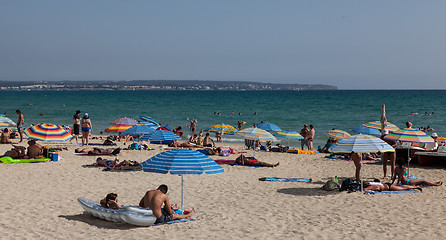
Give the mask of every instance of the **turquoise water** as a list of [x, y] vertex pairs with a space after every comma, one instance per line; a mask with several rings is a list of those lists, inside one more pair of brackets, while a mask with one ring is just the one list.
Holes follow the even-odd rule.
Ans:
[[[182, 126], [186, 137], [191, 133], [183, 127], [189, 123], [187, 119], [198, 118], [197, 130], [204, 129], [213, 124], [225, 123], [236, 126], [238, 120], [247, 122], [246, 126], [250, 126], [254, 123], [258, 124], [262, 121], [273, 123], [286, 130], [290, 129], [299, 131], [305, 123], [314, 125], [316, 130], [315, 145], [323, 145], [327, 138], [325, 134], [328, 130], [335, 128], [349, 131], [366, 122], [380, 120], [381, 104], [386, 104], [386, 108], [388, 121], [393, 123], [400, 127], [404, 127], [406, 121], [412, 121], [415, 127], [431, 126], [441, 137], [446, 135], [445, 119], [446, 115], [446, 91], [343, 91], [203, 91], [20, 91], [0, 91], [1, 107], [0, 112], [5, 112], [12, 120], [16, 121], [17, 117], [14, 110], [21, 109], [25, 118], [25, 126], [42, 122], [63, 125], [72, 125], [72, 117], [76, 109], [89, 113], [93, 124], [93, 133], [97, 134], [109, 126], [109, 122], [121, 117], [135, 117], [139, 115], [149, 115], [163, 124], [168, 124], [172, 127], [177, 126]], [[241, 141], [240, 139], [228, 137], [224, 141]], [[412, 112], [417, 112], [421, 115], [408, 115]], [[425, 116], [424, 112], [435, 113]], [[218, 111], [222, 115], [213, 115]]]

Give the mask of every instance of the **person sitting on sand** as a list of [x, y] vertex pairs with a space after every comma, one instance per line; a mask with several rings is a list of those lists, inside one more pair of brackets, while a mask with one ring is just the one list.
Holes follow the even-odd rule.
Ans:
[[[206, 147], [215, 147], [215, 143], [213, 139], [211, 137], [210, 139], [210, 134], [208, 133], [206, 133], [206, 135], [203, 141], [203, 146]], [[212, 144], [210, 143], [212, 140]]]
[[0, 142], [2, 144], [12, 143], [10, 139], [10, 135], [11, 133], [10, 129], [6, 128], [2, 131]]
[[120, 148], [112, 149], [91, 148], [76, 148], [75, 151], [75, 153], [81, 153], [93, 155], [118, 155], [121, 149]]
[[168, 196], [167, 197], [168, 187], [164, 184], [159, 186], [156, 190], [148, 190], [141, 200], [139, 206], [144, 208], [148, 208], [152, 210], [153, 214], [157, 219], [154, 224], [165, 223], [174, 220], [188, 218], [192, 217], [195, 213], [195, 210], [193, 208], [188, 214], [178, 214], [174, 212], [170, 204]]
[[196, 144], [193, 144], [184, 142], [182, 143], [177, 141], [177, 140], [173, 140], [167, 145], [170, 147], [175, 147], [188, 148], [192, 148], [197, 147]]
[[193, 144], [197, 144], [197, 134], [195, 134], [191, 135], [191, 136], [188, 141], [188, 142]]
[[28, 145], [27, 153], [28, 157], [32, 159], [42, 157], [43, 152], [43, 148], [41, 145], [37, 144], [36, 140], [33, 139], [28, 141], [29, 147]]
[[279, 166], [280, 162], [279, 162], [275, 164], [270, 164], [265, 162], [261, 162], [257, 160], [253, 157], [245, 157], [242, 153], [240, 156], [236, 158], [236, 163], [240, 165], [256, 166], [267, 167], [275, 167]]
[[443, 185], [441, 181], [436, 182], [432, 182], [422, 179], [409, 179], [408, 172], [407, 168], [404, 165], [404, 160], [400, 159], [398, 159], [396, 164], [395, 173], [392, 177], [392, 184], [394, 183], [396, 179], [396, 175], [398, 175], [398, 177], [397, 184], [406, 185], [417, 185], [434, 186], [438, 186]]
[[409, 185], [396, 185], [389, 183], [381, 183], [377, 178], [375, 181], [371, 182], [364, 182], [364, 190], [369, 191], [379, 191], [377, 192], [386, 191], [398, 191], [413, 190], [417, 190], [422, 191], [422, 188], [420, 187]]
[[117, 202], [118, 195], [114, 193], [109, 193], [105, 198], [100, 201], [100, 204], [102, 207], [116, 210], [120, 208], [121, 207]]

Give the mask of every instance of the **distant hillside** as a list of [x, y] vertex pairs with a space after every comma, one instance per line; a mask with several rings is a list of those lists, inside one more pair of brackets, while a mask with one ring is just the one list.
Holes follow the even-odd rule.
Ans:
[[253, 82], [231, 81], [215, 81], [193, 80], [142, 80], [116, 81], [96, 80], [98, 81], [19, 81], [0, 81], [0, 90], [236, 90], [240, 91], [247, 90], [293, 90], [297, 91], [304, 90], [337, 90], [336, 86], [317, 84], [289, 84], [267, 83]]

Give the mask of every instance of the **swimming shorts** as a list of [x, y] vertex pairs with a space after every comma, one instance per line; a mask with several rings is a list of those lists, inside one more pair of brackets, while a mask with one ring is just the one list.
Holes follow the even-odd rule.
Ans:
[[82, 132], [88, 132], [92, 129], [90, 127], [82, 127]]
[[113, 164], [113, 161], [111, 160], [106, 160], [105, 162], [105, 166], [111, 168]]
[[160, 217], [156, 219], [155, 224], [161, 223], [165, 223], [173, 220], [173, 214], [169, 214], [162, 212], [162, 215]]
[[73, 127], [73, 134], [75, 135], [79, 135], [80, 133], [80, 125], [78, 124], [74, 124]]
[[22, 132], [22, 127], [17, 127], [17, 132], [20, 133]]

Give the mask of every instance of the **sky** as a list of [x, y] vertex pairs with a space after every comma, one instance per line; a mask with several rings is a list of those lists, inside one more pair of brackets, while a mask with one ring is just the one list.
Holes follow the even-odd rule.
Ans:
[[67, 80], [187, 80], [255, 81], [273, 83], [322, 84], [334, 85], [341, 89], [446, 89], [446, 13], [446, 1], [438, 0], [423, 1], [415, 0], [376, 1], [340, 0], [335, 1], [301, 0], [228, 0], [220, 1], [198, 0], [159, 1], [143, 0], [122, 1], [114, 0], [83, 0], [71, 1], [49, 0], [0, 0], [0, 80], [13, 81], [37, 80], [42, 81]]

